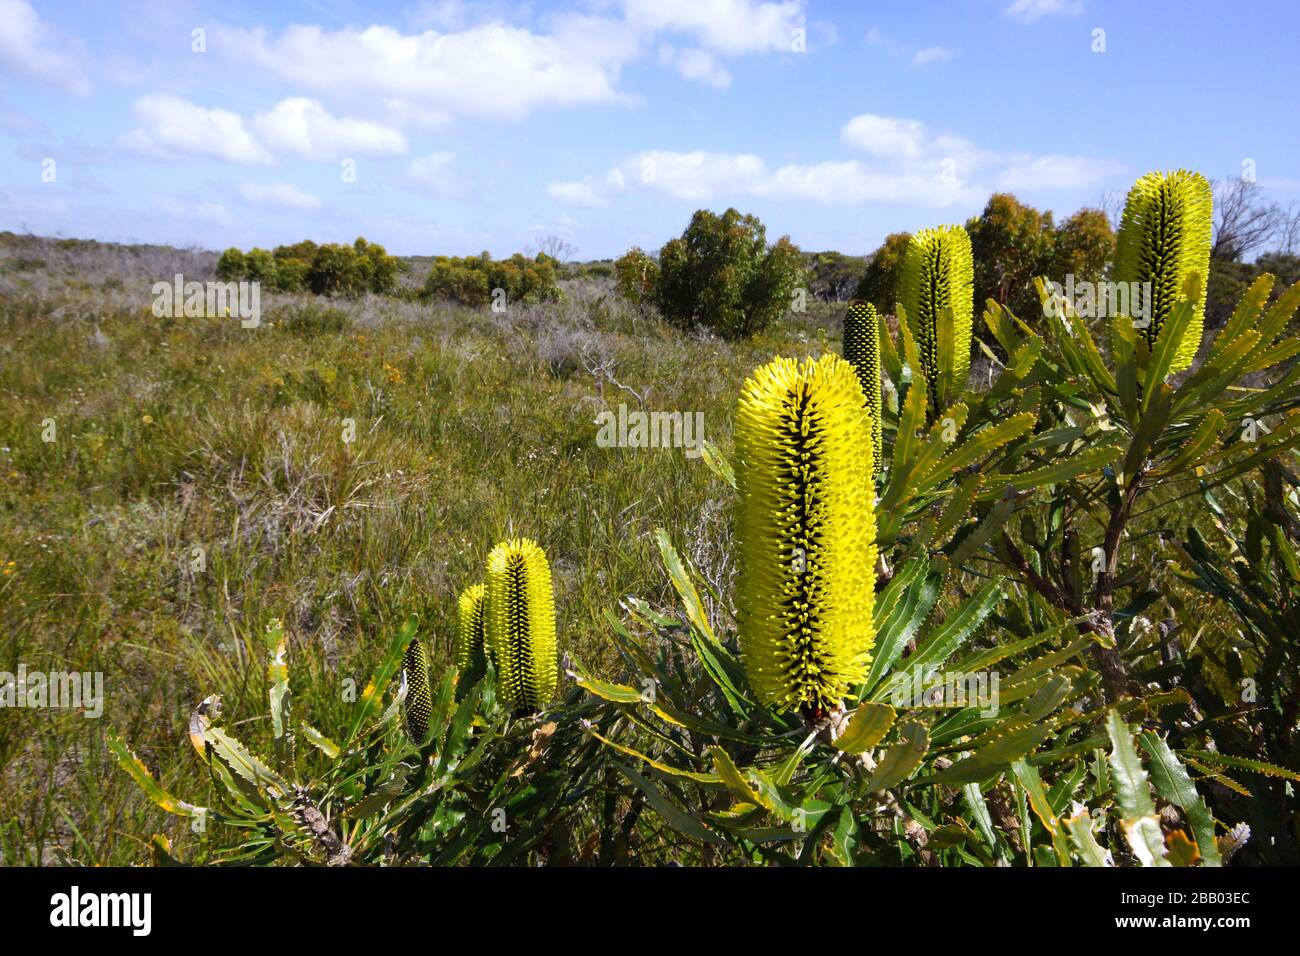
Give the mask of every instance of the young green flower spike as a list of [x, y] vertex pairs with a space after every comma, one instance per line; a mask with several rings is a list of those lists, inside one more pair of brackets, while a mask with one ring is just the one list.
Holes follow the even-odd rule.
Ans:
[[737, 526], [739, 577], [738, 604], [742, 657], [752, 687], [761, 701], [776, 710], [813, 713], [839, 704], [850, 687], [865, 678], [873, 641], [874, 573], [876, 560], [871, 420], [856, 373], [844, 359], [831, 353], [818, 360], [777, 359], [755, 371], [742, 387], [735, 424], [736, 468], [740, 505]]
[[[900, 297], [908, 325], [917, 344], [933, 407], [938, 408], [947, 400], [951, 391], [964, 389], [969, 369], [972, 332], [974, 273], [970, 239], [965, 229], [957, 224], [921, 230], [912, 236], [904, 257], [899, 281]], [[953, 321], [951, 342], [941, 333], [944, 308], [952, 309]]]
[[456, 665], [462, 674], [474, 671], [482, 671], [485, 651], [485, 587], [482, 583], [468, 586], [460, 595], [458, 603], [459, 623], [455, 651]]
[[432, 705], [429, 677], [429, 663], [426, 648], [416, 636], [406, 648], [403, 665], [407, 685], [406, 712], [408, 733], [415, 744], [422, 744], [428, 734]]
[[496, 546], [487, 557], [486, 638], [498, 667], [498, 688], [503, 697], [517, 709], [540, 709], [550, 702], [555, 690], [557, 677], [556, 626], [550, 569], [543, 550], [531, 539], [513, 539]]
[[[1114, 270], [1115, 282], [1151, 283], [1149, 322], [1141, 330], [1149, 346], [1154, 348], [1161, 328], [1183, 296], [1183, 285], [1191, 271], [1199, 272], [1203, 286], [1208, 277], [1212, 228], [1213, 198], [1211, 186], [1201, 174], [1179, 169], [1174, 173], [1152, 172], [1140, 177], [1128, 194], [1117, 239]], [[1170, 372], [1177, 372], [1190, 367], [1201, 342], [1204, 317], [1204, 294], [1177, 348]]]
[[872, 303], [856, 299], [850, 302], [843, 326], [843, 355], [855, 369], [864, 394], [867, 409], [871, 417], [872, 443], [875, 467], [879, 469], [882, 458], [883, 429], [881, 419], [881, 371], [879, 341], [881, 317]]

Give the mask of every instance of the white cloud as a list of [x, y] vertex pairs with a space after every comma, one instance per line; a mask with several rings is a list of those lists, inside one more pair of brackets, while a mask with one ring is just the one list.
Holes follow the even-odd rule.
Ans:
[[1076, 16], [1082, 12], [1084, 0], [1015, 0], [1003, 10], [1003, 15], [1026, 23], [1033, 22], [1045, 16], [1056, 15]]
[[875, 27], [871, 27], [863, 38], [867, 46], [882, 50], [891, 57], [906, 58], [914, 68], [950, 61], [955, 55], [955, 51], [950, 48], [938, 45], [917, 47], [884, 33]]
[[553, 181], [547, 185], [547, 195], [566, 203], [573, 205], [594, 208], [607, 206], [609, 201], [602, 193], [596, 183], [590, 176], [583, 180], [571, 182], [563, 182]]
[[80, 67], [81, 52], [55, 33], [39, 16], [26, 0], [0, 0], [0, 65], [17, 74], [81, 95], [91, 92], [91, 84]]
[[274, 163], [271, 154], [255, 140], [245, 127], [242, 116], [219, 108], [205, 109], [172, 94], [152, 94], [135, 100], [134, 111], [138, 125], [119, 140], [123, 147], [157, 158], [203, 157], [219, 159], [231, 163], [249, 165]]
[[200, 220], [222, 226], [232, 226], [234, 221], [227, 209], [221, 204], [215, 201], [190, 201], [168, 196], [155, 197], [155, 204], [161, 211], [174, 218], [186, 221]]
[[856, 160], [770, 166], [758, 155], [700, 151], [686, 152], [650, 151], [633, 155], [599, 182], [589, 178], [575, 183], [552, 183], [547, 192], [556, 199], [589, 206], [609, 204], [609, 196], [631, 184], [689, 202], [706, 202], [720, 196], [743, 196], [816, 202], [824, 204], [913, 201], [937, 207], [972, 198], [965, 183], [945, 181], [941, 168], [888, 169], [873, 167]]
[[714, 57], [709, 52], [699, 49], [677, 49], [669, 45], [663, 45], [660, 50], [661, 60], [675, 68], [684, 78], [702, 82], [719, 89], [729, 88], [732, 80], [731, 74], [717, 63]]
[[913, 159], [920, 155], [925, 144], [924, 125], [918, 120], [887, 117], [871, 114], [863, 114], [851, 119], [841, 128], [841, 140], [847, 144], [875, 156], [902, 159]]
[[936, 46], [930, 46], [918, 50], [912, 55], [911, 62], [913, 66], [924, 66], [934, 63], [940, 63], [950, 61], [954, 55], [952, 50], [944, 47]]
[[322, 203], [319, 197], [304, 191], [291, 183], [275, 182], [273, 183], [243, 183], [238, 188], [240, 195], [250, 203], [273, 205], [297, 209], [316, 209], [321, 207]]
[[622, 101], [614, 86], [621, 66], [637, 52], [637, 39], [624, 23], [593, 17], [568, 16], [555, 19], [554, 33], [544, 35], [497, 23], [474, 26], [460, 32], [404, 34], [389, 26], [329, 31], [313, 25], [291, 25], [274, 37], [263, 30], [222, 30], [222, 45], [284, 80], [372, 111], [377, 104], [392, 117], [434, 125], [456, 115], [520, 118], [536, 108]]
[[382, 156], [405, 155], [409, 148], [407, 138], [400, 130], [363, 120], [335, 117], [329, 114], [319, 101], [304, 97], [291, 97], [283, 100], [268, 112], [257, 115], [251, 123], [263, 143], [274, 149], [289, 151], [312, 161], [330, 161], [353, 155]]
[[1000, 171], [995, 181], [998, 188], [1007, 190], [1076, 189], [1094, 185], [1124, 171], [1123, 165], [1113, 161], [1086, 157], [1053, 154], [1029, 158], [1013, 158], [1008, 166]]
[[868, 155], [869, 161], [855, 159], [770, 165], [760, 156], [748, 153], [648, 151], [629, 156], [603, 178], [551, 183], [547, 194], [562, 201], [589, 206], [607, 205], [615, 194], [634, 187], [697, 203], [735, 195], [830, 204], [907, 203], [931, 207], [979, 203], [994, 189], [1044, 190], [1084, 188], [1123, 170], [1110, 160], [1056, 154], [1039, 156], [983, 150], [962, 136], [932, 132], [918, 120], [865, 114], [850, 119], [841, 129], [842, 142]]
[[593, 208], [605, 207], [609, 204], [609, 195], [625, 188], [626, 178], [622, 169], [616, 167], [610, 170], [602, 178], [587, 177], [580, 181], [568, 182], [550, 182], [547, 187], [547, 194], [552, 197], [568, 204]]
[[464, 187], [454, 167], [455, 157], [452, 152], [438, 151], [414, 159], [408, 164], [405, 175], [406, 184], [415, 189], [440, 198], [457, 198], [464, 194]]
[[707, 49], [728, 55], [764, 51], [788, 51], [792, 50], [793, 30], [804, 26], [803, 3], [799, 0], [783, 0], [779, 2], [756, 2], [752, 0], [625, 0], [624, 8], [627, 21], [642, 32], [669, 31], [689, 34]]

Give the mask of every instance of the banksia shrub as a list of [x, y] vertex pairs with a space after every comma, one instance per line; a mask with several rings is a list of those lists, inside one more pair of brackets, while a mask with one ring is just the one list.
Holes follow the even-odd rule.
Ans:
[[[921, 230], [911, 238], [903, 262], [900, 279], [900, 298], [909, 328], [917, 343], [924, 374], [931, 389], [932, 402], [937, 407], [949, 390], [945, 383], [957, 388], [964, 388], [970, 365], [974, 284], [973, 262], [969, 235], [960, 225], [950, 225]], [[944, 308], [951, 308], [953, 315], [953, 335], [951, 344], [945, 343], [939, 331]]]
[[[1114, 277], [1118, 283], [1150, 283], [1149, 323], [1141, 330], [1150, 348], [1155, 346], [1161, 327], [1183, 296], [1183, 286], [1191, 271], [1199, 272], [1203, 285], [1208, 280], [1212, 227], [1213, 198], [1211, 186], [1201, 174], [1180, 170], [1171, 173], [1151, 172], [1140, 178], [1128, 193], [1117, 241]], [[1189, 368], [1201, 343], [1205, 305], [1203, 295], [1175, 353], [1171, 373]]]
[[483, 668], [485, 651], [485, 630], [486, 626], [485, 607], [486, 588], [482, 583], [469, 586], [460, 594], [458, 602], [459, 622], [455, 651], [456, 666], [462, 674]]
[[843, 327], [843, 355], [856, 371], [864, 396], [866, 407], [871, 417], [871, 426], [874, 472], [880, 469], [882, 457], [883, 429], [881, 419], [881, 371], [879, 341], [881, 319], [875, 307], [869, 302], [854, 299], [849, 305]]
[[408, 732], [414, 744], [422, 744], [428, 734], [432, 705], [431, 691], [429, 681], [429, 660], [423, 643], [416, 637], [411, 640], [406, 649], [403, 664], [407, 685], [406, 710]]
[[496, 546], [488, 555], [486, 593], [486, 638], [498, 668], [498, 687], [502, 697], [517, 709], [541, 709], [551, 700], [556, 687], [557, 661], [554, 603], [550, 569], [543, 550], [532, 539], [513, 539]]
[[777, 359], [755, 371], [741, 389], [735, 428], [737, 486], [740, 500], [737, 534], [739, 574], [738, 598], [741, 650], [749, 681], [760, 701], [778, 711], [802, 710], [811, 715], [840, 703], [850, 686], [865, 679], [873, 639], [874, 571], [876, 560], [873, 470], [870, 417], [856, 373], [840, 356], [829, 354], [818, 360]]

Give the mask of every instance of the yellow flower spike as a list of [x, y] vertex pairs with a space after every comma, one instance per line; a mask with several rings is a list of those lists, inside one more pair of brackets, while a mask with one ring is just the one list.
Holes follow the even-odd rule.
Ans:
[[[899, 280], [900, 297], [909, 327], [917, 344], [933, 408], [943, 408], [949, 397], [940, 386], [947, 376], [957, 391], [964, 389], [969, 371], [971, 346], [974, 291], [973, 259], [969, 234], [959, 224], [922, 229], [911, 238], [905, 253]], [[939, 339], [939, 322], [945, 306], [953, 311], [953, 341], [951, 349], [945, 349]]]
[[[1140, 178], [1128, 193], [1116, 245], [1114, 275], [1116, 283], [1151, 282], [1149, 323], [1141, 329], [1149, 347], [1154, 348], [1161, 327], [1183, 296], [1183, 286], [1191, 271], [1199, 272], [1203, 290], [1208, 279], [1212, 232], [1213, 196], [1209, 182], [1199, 173], [1180, 170], [1171, 173], [1151, 172]], [[1203, 329], [1205, 298], [1203, 293], [1170, 365], [1171, 374], [1189, 368], [1200, 345]]]
[[498, 688], [503, 698], [517, 709], [541, 709], [553, 698], [557, 681], [556, 624], [550, 567], [543, 551], [532, 539], [512, 539], [496, 546], [488, 555], [486, 589], [486, 639], [498, 667]]
[[856, 299], [850, 302], [843, 326], [843, 355], [855, 369], [864, 394], [867, 409], [872, 418], [872, 444], [875, 464], [878, 469], [882, 459], [883, 435], [881, 416], [882, 399], [881, 388], [881, 370], [879, 341], [881, 317], [872, 303]]
[[459, 622], [455, 652], [456, 665], [462, 674], [476, 668], [482, 670], [485, 650], [485, 586], [480, 583], [469, 586], [460, 594], [458, 602]]
[[755, 370], [741, 389], [735, 426], [737, 488], [741, 500], [737, 524], [738, 604], [742, 657], [752, 687], [762, 703], [776, 710], [815, 712], [838, 705], [852, 685], [865, 679], [875, 635], [873, 621], [876, 550], [871, 420], [855, 370], [842, 358], [831, 353], [818, 360], [777, 359]]
[[420, 746], [428, 735], [432, 708], [432, 699], [429, 678], [429, 661], [426, 649], [418, 637], [413, 637], [405, 652], [403, 665], [407, 683], [406, 714], [408, 731], [413, 743]]

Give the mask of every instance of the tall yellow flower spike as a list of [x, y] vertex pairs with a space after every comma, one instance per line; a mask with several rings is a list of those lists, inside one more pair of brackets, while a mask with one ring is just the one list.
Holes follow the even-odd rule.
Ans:
[[[911, 238], [902, 263], [899, 281], [901, 300], [908, 324], [917, 344], [933, 407], [940, 409], [949, 397], [939, 385], [948, 378], [957, 392], [965, 388], [970, 362], [974, 289], [973, 257], [969, 235], [959, 224], [922, 229]], [[953, 337], [951, 344], [941, 341], [939, 322], [945, 307], [953, 310]]]
[[813, 713], [839, 704], [851, 686], [865, 679], [875, 634], [873, 620], [876, 550], [871, 420], [856, 373], [845, 359], [830, 353], [819, 360], [777, 359], [755, 371], [741, 389], [735, 427], [737, 488], [741, 499], [737, 527], [739, 567], [738, 604], [742, 656], [749, 680], [760, 701], [778, 711], [802, 710]]
[[[1114, 272], [1116, 282], [1151, 282], [1149, 323], [1140, 330], [1153, 350], [1161, 328], [1183, 296], [1183, 286], [1191, 271], [1199, 272], [1203, 290], [1208, 279], [1212, 234], [1213, 194], [1209, 182], [1199, 173], [1180, 170], [1171, 173], [1151, 172], [1140, 178], [1128, 193], [1116, 245]], [[1203, 331], [1205, 297], [1203, 293], [1175, 353], [1170, 373], [1189, 368], [1200, 345]]]
[[556, 624], [550, 567], [543, 551], [532, 539], [512, 539], [496, 546], [488, 555], [486, 590], [486, 637], [498, 667], [498, 688], [504, 699], [516, 708], [542, 709], [553, 698], [557, 681]]
[[876, 469], [880, 467], [883, 449], [881, 366], [879, 336], [884, 333], [881, 328], [881, 317], [872, 303], [855, 299], [850, 302], [843, 324], [842, 351], [845, 358], [855, 369], [864, 394], [867, 409], [872, 418], [872, 444]]
[[486, 588], [482, 583], [469, 586], [460, 595], [458, 600], [459, 624], [455, 649], [456, 666], [463, 675], [475, 667], [482, 667], [485, 651], [485, 600]]
[[404, 653], [403, 665], [408, 689], [406, 701], [408, 732], [414, 744], [422, 744], [428, 735], [432, 708], [432, 700], [429, 679], [429, 663], [427, 651], [417, 635], [412, 638]]

